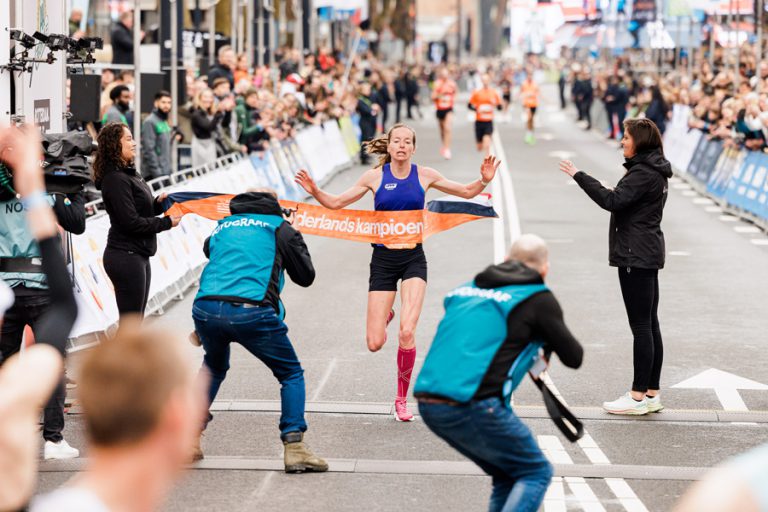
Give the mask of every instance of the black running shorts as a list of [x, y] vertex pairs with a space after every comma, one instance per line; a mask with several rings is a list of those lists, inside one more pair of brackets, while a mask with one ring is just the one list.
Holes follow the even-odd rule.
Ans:
[[485, 135], [489, 136], [493, 134], [494, 129], [492, 121], [475, 121], [475, 131], [476, 139], [477, 143], [481, 143]]
[[427, 282], [427, 262], [423, 248], [420, 244], [412, 249], [389, 249], [385, 247], [374, 245], [370, 266], [369, 291], [397, 291], [397, 281], [415, 278], [420, 278]]
[[532, 116], [536, 114], [537, 107], [527, 107], [527, 108], [530, 112]]
[[437, 119], [442, 120], [446, 118], [448, 113], [454, 112], [452, 108], [449, 109], [437, 109], [436, 111], [436, 115]]

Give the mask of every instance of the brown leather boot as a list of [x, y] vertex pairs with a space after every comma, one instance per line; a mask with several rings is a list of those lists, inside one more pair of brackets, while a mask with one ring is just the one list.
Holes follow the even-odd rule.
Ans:
[[303, 441], [303, 434], [300, 432], [291, 432], [286, 434], [283, 440], [284, 448], [284, 464], [286, 473], [319, 472], [324, 472], [328, 470], [328, 465], [326, 461], [312, 453]]
[[204, 459], [204, 454], [202, 450], [201, 443], [203, 434], [201, 432], [200, 435], [196, 437], [195, 441], [194, 441], [190, 451], [190, 463], [194, 463], [203, 459]]

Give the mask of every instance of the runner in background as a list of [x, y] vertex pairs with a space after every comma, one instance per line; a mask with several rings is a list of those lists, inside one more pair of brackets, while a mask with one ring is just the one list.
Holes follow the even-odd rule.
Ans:
[[534, 118], [539, 102], [539, 88], [533, 77], [533, 70], [529, 69], [524, 80], [521, 85], [521, 89], [520, 93], [521, 97], [522, 105], [526, 112], [526, 127], [525, 142], [530, 145], [534, 145], [536, 141], [534, 134]]
[[476, 112], [475, 129], [476, 142], [478, 151], [483, 151], [485, 156], [490, 156], [491, 138], [493, 131], [494, 110], [501, 110], [502, 106], [502, 101], [497, 91], [490, 87], [490, 76], [484, 73], [481, 78], [482, 82], [482, 86], [479, 90], [474, 91], [469, 101], [469, 109]]
[[500, 86], [502, 94], [502, 110], [505, 122], [509, 122], [509, 109], [511, 105], [512, 95], [512, 80], [511, 71], [506, 68], [503, 72], [500, 82]]
[[438, 79], [435, 81], [432, 95], [432, 99], [435, 103], [436, 107], [436, 114], [440, 131], [442, 146], [440, 152], [445, 159], [451, 159], [451, 135], [453, 115], [453, 110], [457, 89], [457, 85], [451, 77], [448, 68], [444, 66], [440, 68]]
[[[478, 179], [465, 185], [448, 179], [434, 169], [411, 163], [416, 147], [416, 135], [414, 130], [406, 125], [396, 124], [387, 133], [366, 144], [366, 151], [380, 156], [379, 165], [365, 172], [352, 187], [338, 195], [333, 195], [319, 188], [307, 171], [301, 169], [296, 176], [296, 181], [324, 207], [335, 210], [341, 209], [358, 201], [370, 191], [374, 194], [376, 211], [411, 211], [424, 209], [426, 192], [429, 188], [467, 199], [478, 196], [493, 178], [501, 162], [494, 157], [488, 156], [482, 162]], [[416, 357], [415, 332], [423, 304], [427, 281], [427, 263], [422, 244], [392, 246], [374, 245], [370, 268], [366, 337], [368, 349], [374, 353], [383, 347], [387, 339], [386, 328], [394, 317], [393, 305], [395, 300], [399, 281], [401, 281], [401, 313], [397, 359], [398, 372], [395, 417], [396, 421], [413, 421], [413, 416], [408, 410], [406, 402], [410, 380]]]

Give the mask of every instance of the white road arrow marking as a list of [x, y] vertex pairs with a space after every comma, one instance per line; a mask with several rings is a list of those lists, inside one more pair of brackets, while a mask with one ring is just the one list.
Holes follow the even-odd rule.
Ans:
[[548, 156], [554, 158], [561, 160], [568, 160], [576, 156], [576, 153], [568, 151], [560, 150], [548, 152]]
[[731, 373], [712, 368], [671, 387], [682, 389], [713, 389], [724, 410], [739, 411], [748, 411], [748, 410], [738, 391], [739, 389], [756, 390], [768, 390], [768, 385], [738, 376]]

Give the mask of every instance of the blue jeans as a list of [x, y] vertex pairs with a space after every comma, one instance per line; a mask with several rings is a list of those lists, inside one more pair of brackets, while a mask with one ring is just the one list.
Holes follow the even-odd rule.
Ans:
[[305, 386], [302, 367], [287, 335], [288, 328], [271, 307], [249, 307], [237, 306], [224, 301], [202, 299], [194, 301], [193, 316], [195, 327], [205, 352], [204, 363], [210, 374], [209, 405], [213, 402], [229, 368], [230, 350], [230, 342], [238, 343], [268, 366], [281, 385], [281, 414], [279, 427], [282, 439], [288, 432], [305, 432], [307, 428], [304, 418], [305, 404]]
[[505, 407], [500, 398], [490, 398], [461, 405], [455, 405], [419, 402], [419, 411], [424, 421], [431, 430], [458, 451], [471, 460], [492, 477], [493, 487], [488, 512], [536, 512], [543, 500], [554, 471], [527, 426], [509, 409]]

